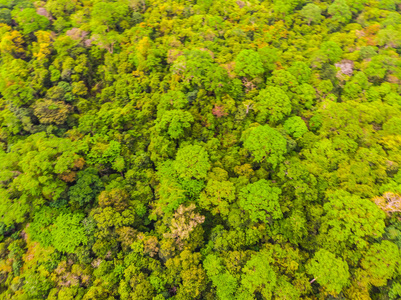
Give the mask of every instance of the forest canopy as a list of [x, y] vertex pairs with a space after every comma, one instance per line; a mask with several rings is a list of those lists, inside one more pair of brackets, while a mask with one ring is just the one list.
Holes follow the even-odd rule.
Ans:
[[326, 299], [395, 300], [401, 297], [401, 0], [0, 0], [0, 298], [14, 300], [37, 299], [177, 300]]

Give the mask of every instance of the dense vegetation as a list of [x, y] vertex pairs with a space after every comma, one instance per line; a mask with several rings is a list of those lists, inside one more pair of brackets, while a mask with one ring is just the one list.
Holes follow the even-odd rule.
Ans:
[[0, 0], [0, 299], [241, 299], [401, 299], [401, 0], [193, 0]]

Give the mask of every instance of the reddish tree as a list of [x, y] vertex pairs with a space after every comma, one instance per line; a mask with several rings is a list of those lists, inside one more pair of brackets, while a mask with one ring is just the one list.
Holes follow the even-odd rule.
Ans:
[[213, 115], [214, 115], [219, 118], [224, 117], [222, 116], [227, 116], [228, 114], [229, 113], [225, 112], [224, 106], [218, 106], [216, 104], [212, 111]]

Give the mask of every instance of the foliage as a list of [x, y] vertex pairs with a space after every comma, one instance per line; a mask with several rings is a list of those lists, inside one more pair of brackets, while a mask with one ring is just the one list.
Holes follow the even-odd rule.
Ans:
[[235, 60], [235, 72], [240, 76], [248, 76], [252, 78], [256, 77], [264, 73], [264, 70], [262, 61], [259, 54], [256, 52], [252, 50], [242, 50], [238, 55]]
[[274, 0], [270, 1], [218, 0], [107, 0], [0, 0], [0, 299], [243, 299], [399, 299], [401, 295], [400, 253], [401, 245], [401, 87], [401, 0]]
[[99, 178], [95, 169], [91, 168], [88, 168], [79, 172], [77, 177], [76, 184], [69, 188], [69, 193], [70, 203], [78, 203], [81, 207], [93, 201], [98, 193], [102, 190], [102, 183]]
[[308, 129], [304, 121], [300, 117], [296, 116], [290, 118], [285, 121], [284, 125], [284, 129], [291, 135], [295, 138], [299, 138], [303, 136], [308, 130]]
[[341, 291], [343, 287], [347, 285], [350, 276], [348, 267], [347, 263], [342, 260], [335, 257], [336, 256], [329, 251], [322, 249], [317, 251], [312, 259], [307, 266], [308, 272], [314, 276], [317, 282], [327, 288], [329, 292], [333, 294], [337, 294]]
[[308, 3], [308, 4], [304, 6], [300, 12], [301, 15], [308, 20], [308, 22], [309, 26], [311, 22], [312, 22], [316, 23], [320, 21], [322, 17], [321, 15], [321, 11], [320, 7], [312, 3]]
[[[366, 239], [370, 237], [380, 238], [384, 231], [385, 226], [384, 221], [384, 213], [373, 203], [341, 190], [339, 190], [329, 196], [329, 201], [324, 206], [325, 215], [322, 219], [322, 224], [321, 231], [323, 235], [327, 233], [329, 237], [328, 241], [332, 242], [351, 244], [361, 248], [367, 245]], [[321, 236], [326, 240], [328, 238]]]
[[284, 159], [283, 155], [287, 152], [286, 141], [284, 137], [275, 129], [267, 125], [263, 125], [252, 129], [244, 141], [244, 148], [251, 152], [255, 162], [261, 162], [265, 161], [271, 164], [275, 167]]
[[74, 214], [60, 214], [56, 219], [54, 223], [54, 227], [51, 232], [54, 247], [61, 252], [65, 252], [70, 253], [74, 252], [77, 246], [87, 243], [87, 237], [85, 233], [84, 228], [81, 223], [84, 216], [76, 213]]
[[252, 221], [256, 222], [259, 220], [265, 222], [270, 218], [278, 219], [282, 217], [282, 214], [279, 203], [279, 195], [281, 194], [281, 190], [279, 188], [270, 186], [269, 182], [264, 179], [262, 179], [254, 183], [249, 184], [241, 190], [239, 197], [239, 203], [240, 207], [249, 213], [249, 216]]
[[274, 123], [283, 119], [285, 116], [290, 114], [291, 110], [291, 102], [286, 94], [281, 88], [277, 87], [268, 87], [260, 92], [256, 99], [256, 103], [255, 108], [258, 112], [257, 121], [260, 123], [265, 123], [266, 119]]
[[199, 179], [203, 179], [207, 176], [207, 172], [210, 168], [210, 165], [207, 153], [203, 147], [196, 145], [189, 145], [179, 149], [177, 152], [176, 158], [172, 165], [174, 169], [177, 173], [180, 178], [187, 179], [193, 179], [191, 178]]

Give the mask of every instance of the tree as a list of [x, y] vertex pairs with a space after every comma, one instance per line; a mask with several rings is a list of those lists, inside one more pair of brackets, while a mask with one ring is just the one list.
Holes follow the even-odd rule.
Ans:
[[[267, 78], [266, 83], [268, 87], [273, 86], [281, 89], [288, 97], [291, 96], [291, 92], [295, 90], [298, 85], [299, 78], [307, 76], [308, 70], [303, 66], [301, 67], [302, 64], [295, 64], [294, 62], [293, 66], [288, 69], [288, 71], [283, 69], [274, 70], [271, 77]], [[282, 92], [276, 89], [269, 89], [277, 93], [282, 94]]]
[[325, 215], [322, 219], [322, 224], [320, 231], [323, 235], [321, 238], [337, 248], [339, 250], [346, 245], [355, 245], [360, 249], [365, 248], [368, 244], [366, 240], [370, 237], [380, 238], [384, 232], [385, 225], [384, 222], [385, 215], [373, 202], [364, 200], [357, 196], [342, 190], [338, 190], [328, 195], [328, 202], [324, 204]]
[[260, 76], [265, 72], [262, 61], [260, 56], [257, 51], [251, 50], [242, 50], [235, 59], [235, 71], [238, 76], [245, 76], [251, 78], [251, 79]]
[[24, 284], [24, 289], [25, 295], [29, 298], [35, 298], [46, 297], [50, 290], [53, 286], [53, 282], [50, 279], [39, 273], [33, 272], [26, 274]]
[[42, 61], [51, 54], [52, 50], [52, 45], [54, 37], [53, 37], [51, 33], [44, 31], [38, 31], [34, 33], [37, 38], [37, 43], [33, 43], [34, 48], [34, 52], [33, 55], [39, 60], [37, 61]]
[[92, 202], [100, 191], [102, 190], [103, 185], [101, 181], [98, 176], [96, 169], [92, 168], [89, 168], [82, 171], [78, 172], [76, 185], [71, 186], [68, 193], [71, 203], [77, 204], [81, 207], [86, 205]]
[[396, 10], [397, 3], [398, 4], [400, 4], [399, 0], [384, 0], [379, 3], [379, 7], [382, 9], [391, 10]]
[[[3, 28], [8, 30], [2, 35], [1, 42], [1, 47], [0, 48], [3, 55], [9, 54], [16, 58], [19, 58], [24, 56], [25, 54], [25, 50], [23, 46], [24, 41], [23, 37], [20, 32], [19, 32], [15, 30], [11, 31], [11, 28], [7, 27]], [[14, 63], [16, 63], [15, 60]]]
[[0, 8], [0, 23], [5, 23], [3, 24], [11, 25], [11, 11], [7, 8]]
[[213, 284], [216, 288], [216, 294], [219, 299], [224, 300], [222, 299], [232, 300], [236, 299], [235, 294], [239, 284], [237, 279], [233, 275], [229, 273], [223, 265], [220, 258], [214, 254], [211, 254], [207, 256], [203, 262], [203, 265], [206, 271], [208, 276], [212, 281]]
[[54, 227], [51, 231], [52, 239], [52, 244], [58, 251], [62, 252], [73, 253], [78, 246], [82, 244], [85, 245], [88, 241], [82, 222], [84, 215], [75, 213], [75, 214], [68, 213], [66, 214], [61, 213], [56, 219], [54, 223]]
[[191, 179], [193, 178], [198, 179], [202, 179], [206, 178], [207, 173], [210, 168], [209, 158], [206, 151], [203, 147], [196, 145], [188, 145], [179, 149], [177, 153], [176, 158], [172, 166], [177, 173], [179, 178], [186, 179]]
[[311, 78], [312, 72], [311, 68], [309, 67], [307, 63], [299, 61], [295, 61], [297, 62], [292, 63], [291, 67], [288, 70], [297, 80], [299, 84], [305, 84], [309, 83]]
[[390, 25], [391, 26], [387, 26], [387, 28], [380, 30], [378, 34], [378, 44], [382, 46], [387, 45], [385, 46], [389, 46], [393, 48], [398, 48], [401, 44], [401, 35], [399, 31], [399, 26], [395, 28], [394, 27]]
[[321, 50], [322, 52], [327, 58], [331, 63], [337, 62], [341, 57], [343, 53], [342, 49], [341, 48], [336, 42], [332, 41], [328, 41], [321, 44]]
[[274, 6], [274, 10], [276, 13], [285, 15], [292, 12], [294, 8], [298, 5], [299, 1], [300, 0], [282, 0], [284, 1], [278, 0], [276, 0], [273, 2]]
[[223, 267], [222, 263], [220, 258], [213, 254], [209, 254], [203, 262], [203, 267], [204, 267], [209, 278], [212, 280], [213, 284], [216, 288], [216, 294], [219, 299], [235, 300], [235, 293], [238, 286], [238, 280]]
[[34, 8], [25, 8], [21, 10], [17, 9], [16, 9], [12, 11], [12, 15], [13, 17], [21, 28], [24, 35], [28, 35], [36, 31], [41, 30], [45, 30], [48, 26], [50, 22], [49, 21], [46, 17], [39, 15]]
[[307, 227], [307, 223], [308, 223], [305, 217], [305, 213], [299, 210], [294, 210], [290, 215], [290, 216], [284, 219], [283, 220], [281, 224], [282, 228], [283, 235], [288, 238], [290, 242], [296, 244], [300, 243], [303, 239], [308, 234]]
[[204, 190], [201, 194], [199, 200], [199, 206], [208, 210], [213, 214], [220, 214], [225, 217], [229, 212], [230, 204], [232, 204], [235, 199], [235, 189], [234, 184], [228, 181], [218, 181], [213, 179], [209, 180]]
[[401, 212], [401, 195], [390, 192], [385, 192], [382, 197], [374, 197], [373, 200], [378, 207], [384, 211], [387, 215], [391, 215], [392, 213]]
[[166, 178], [161, 178], [161, 182], [158, 188], [157, 192], [159, 197], [158, 200], [157, 205], [160, 205], [163, 211], [167, 213], [177, 209], [180, 205], [184, 203], [188, 200], [185, 194], [185, 191], [181, 185], [175, 180], [170, 180]]
[[281, 88], [277, 87], [270, 86], [265, 89], [260, 91], [259, 95], [256, 97], [256, 101], [255, 108], [258, 113], [256, 120], [260, 123], [265, 123], [266, 119], [273, 123], [281, 120], [287, 115], [291, 114], [291, 102], [286, 94]]
[[244, 137], [244, 148], [248, 150], [252, 154], [254, 161], [259, 162], [259, 163], [265, 161], [275, 167], [284, 159], [283, 155], [288, 151], [286, 147], [287, 143], [284, 137], [275, 129], [267, 125], [252, 128]]
[[171, 66], [171, 70], [173, 74], [178, 76], [186, 87], [191, 88], [198, 87], [210, 91], [214, 91], [218, 93], [226, 88], [227, 82], [227, 74], [226, 70], [214, 63], [213, 58], [210, 52], [205, 49], [203, 50], [185, 50], [183, 54], [177, 58]]
[[349, 282], [350, 275], [349, 270], [347, 263], [340, 259], [330, 252], [324, 249], [320, 249], [309, 262], [306, 267], [308, 273], [313, 275], [314, 277], [311, 281], [312, 284], [315, 280], [316, 281], [327, 289], [330, 294], [336, 295], [341, 292], [341, 291]]
[[35, 106], [34, 112], [37, 117], [42, 124], [54, 124], [59, 125], [65, 123], [67, 119], [69, 113], [71, 109], [69, 105], [67, 105], [62, 101], [45, 100], [42, 102], [37, 102]]
[[241, 277], [241, 282], [242, 286], [246, 289], [252, 294], [256, 292], [260, 292], [265, 299], [271, 299], [274, 290], [277, 284], [277, 276], [273, 269], [269, 263], [269, 255], [264, 252], [259, 252], [254, 255], [246, 264], [242, 270], [243, 274]]
[[[63, 174], [70, 172], [79, 160], [80, 143], [65, 139], [47, 135], [43, 132], [37, 134], [33, 134], [26, 139], [14, 144], [11, 152], [7, 153], [0, 162], [1, 169], [0, 174], [2, 180], [2, 185], [6, 187], [3, 194], [5, 200], [0, 207], [0, 215], [7, 219], [7, 223], [15, 221], [28, 216], [27, 213], [35, 208], [41, 207], [44, 203], [49, 202], [55, 203], [60, 200], [67, 186], [65, 182], [58, 177]], [[14, 215], [9, 212], [16, 210]]]
[[158, 103], [157, 110], [157, 116], [158, 118], [162, 118], [165, 112], [169, 110], [178, 110], [187, 108], [188, 104], [188, 100], [183, 92], [180, 91], [170, 90], [166, 93], [161, 95], [159, 105]]
[[[21, 59], [13, 59], [11, 62], [3, 64], [1, 69], [0, 78], [0, 85], [2, 92], [3, 97], [12, 103], [14, 106], [19, 107], [23, 105], [32, 104], [32, 101], [35, 99], [33, 89], [30, 85], [29, 75], [30, 69], [27, 62]], [[11, 52], [17, 54], [22, 53], [23, 49], [18, 47], [18, 45], [15, 49], [13, 45]]]
[[120, 158], [121, 148], [121, 143], [115, 140], [109, 141], [104, 136], [96, 135], [90, 139], [91, 144], [92, 144], [86, 156], [89, 164], [104, 164], [102, 165], [112, 164]]
[[332, 17], [333, 21], [340, 23], [347, 23], [351, 20], [352, 16], [350, 9], [345, 0], [335, 0], [328, 8], [328, 12]]
[[251, 219], [254, 222], [260, 221], [268, 223], [270, 218], [277, 219], [282, 218], [282, 214], [279, 202], [279, 195], [281, 194], [281, 190], [276, 187], [272, 187], [267, 180], [263, 179], [253, 183], [249, 184], [240, 191], [239, 198], [239, 204], [241, 208], [248, 212]]
[[169, 136], [174, 139], [180, 139], [184, 134], [184, 129], [190, 127], [192, 122], [194, 121], [193, 116], [189, 112], [180, 110], [171, 110], [165, 112], [159, 120], [156, 120], [156, 125], [155, 127], [157, 131], [166, 131]]
[[170, 259], [166, 262], [166, 266], [169, 274], [168, 281], [176, 286], [178, 285], [177, 299], [194, 299], [200, 296], [200, 295], [205, 288], [206, 274], [200, 262], [200, 253], [192, 253], [188, 250], [183, 250], [179, 256]]
[[51, 14], [57, 18], [61, 18], [67, 16], [69, 16], [75, 10], [76, 6], [77, 3], [68, 1], [66, 0], [51, 0], [46, 2], [45, 7]]
[[318, 6], [312, 3], [308, 3], [310, 4], [305, 5], [300, 12], [301, 15], [308, 20], [308, 24], [309, 26], [311, 22], [318, 23], [321, 19], [322, 18], [321, 13], [321, 8]]
[[[129, 25], [128, 21], [129, 9], [128, 5], [121, 3], [98, 2], [94, 4], [91, 14], [91, 26], [94, 32], [98, 34], [104, 34], [111, 31], [119, 28], [124, 27]], [[127, 24], [122, 23], [125, 21]]]
[[308, 129], [304, 121], [300, 117], [296, 116], [290, 118], [286, 120], [284, 124], [284, 128], [287, 132], [288, 133], [295, 138], [299, 138], [303, 136], [308, 130]]
[[278, 299], [295, 300], [300, 298], [300, 293], [291, 283], [286, 280], [285, 276], [282, 276], [278, 278], [277, 285], [275, 289], [274, 294]]
[[276, 64], [278, 60], [278, 49], [266, 46], [262, 48], [257, 49], [261, 60], [262, 61], [265, 72], [269, 72], [273, 71], [276, 67]]
[[99, 238], [106, 238], [115, 237], [115, 231], [125, 226], [130, 226], [134, 224], [136, 211], [133, 206], [126, 191], [118, 188], [115, 188], [103, 191], [99, 196], [99, 206], [91, 210], [91, 215], [97, 223], [98, 230], [95, 235]]
[[190, 238], [194, 236], [198, 232], [203, 232], [200, 225], [205, 221], [205, 217], [195, 212], [196, 207], [193, 203], [188, 206], [180, 205], [176, 211], [171, 219], [169, 226], [170, 232], [164, 234], [164, 237], [172, 238], [179, 249], [183, 249], [185, 245], [187, 249], [190, 248], [187, 242], [193, 242]]
[[400, 256], [400, 252], [397, 246], [393, 243], [389, 241], [385, 240], [380, 243], [371, 244], [363, 257], [360, 263], [364, 271], [362, 274], [363, 277], [367, 276], [367, 281], [371, 284], [378, 287], [386, 285], [388, 280], [392, 279], [399, 263]]
[[53, 245], [53, 239], [51, 231], [52, 230], [51, 225], [53, 225], [56, 218], [59, 214], [56, 210], [46, 206], [43, 207], [43, 208], [35, 213], [33, 221], [28, 228], [27, 231], [33, 240], [39, 242], [43, 247], [47, 247]]

